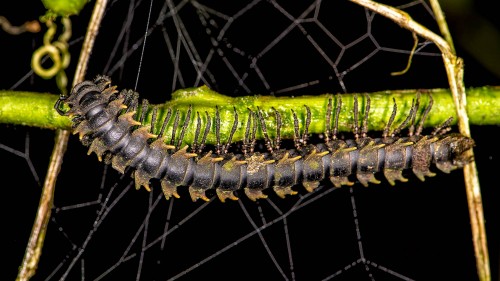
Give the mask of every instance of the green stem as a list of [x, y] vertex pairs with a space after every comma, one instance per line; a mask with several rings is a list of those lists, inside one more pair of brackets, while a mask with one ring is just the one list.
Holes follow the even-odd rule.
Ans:
[[[275, 137], [276, 125], [274, 108], [280, 112], [283, 123], [281, 130], [282, 138], [293, 138], [294, 132], [292, 109], [296, 113], [299, 121], [300, 133], [302, 133], [306, 116], [305, 104], [310, 108], [312, 118], [309, 133], [325, 133], [326, 108], [331, 97], [334, 112], [337, 103], [335, 95], [304, 96], [288, 97], [256, 96], [228, 97], [215, 92], [206, 87], [179, 90], [174, 93], [172, 100], [158, 106], [158, 112], [154, 131], [158, 133], [169, 107], [173, 111], [165, 135], [170, 138], [176, 110], [180, 111], [180, 120], [176, 135], [178, 137], [188, 108], [192, 106], [191, 121], [186, 131], [184, 142], [188, 144], [192, 143], [195, 135], [197, 111], [202, 119], [201, 132], [203, 132], [206, 120], [205, 112], [209, 113], [212, 125], [206, 143], [215, 144], [215, 109], [217, 105], [221, 119], [221, 143], [226, 142], [234, 121], [234, 108], [238, 115], [238, 126], [232, 141], [239, 141], [243, 139], [250, 109], [255, 113], [259, 107], [265, 120], [268, 133], [271, 138]], [[70, 118], [58, 115], [53, 108], [58, 96], [49, 94], [11, 91], [0, 91], [0, 123], [17, 124], [52, 129], [69, 129], [71, 125]], [[362, 120], [367, 96], [371, 97], [371, 105], [368, 123], [370, 131], [383, 131], [392, 111], [394, 98], [398, 107], [393, 128], [401, 123], [407, 116], [413, 100], [416, 96], [416, 90], [392, 90], [358, 95], [360, 118]], [[500, 106], [500, 87], [486, 87], [472, 88], [467, 91], [467, 109], [471, 125], [500, 125], [500, 116], [495, 112]], [[420, 111], [417, 117], [421, 116], [430, 99], [428, 93], [432, 94], [434, 105], [425, 123], [425, 127], [435, 127], [450, 117], [456, 118], [456, 112], [450, 92], [445, 89], [421, 90]], [[339, 132], [352, 132], [354, 94], [342, 94], [342, 104], [339, 120]], [[146, 123], [151, 123], [152, 106], [150, 106]], [[257, 138], [262, 140], [262, 133], [260, 128], [257, 132]], [[333, 124], [333, 114], [330, 122]]]
[[4, 91], [0, 91], [0, 123], [29, 126], [50, 129], [67, 129], [71, 128], [71, 121], [69, 118], [60, 116], [54, 109], [54, 105], [58, 97], [57, 95], [45, 93], [14, 91]]

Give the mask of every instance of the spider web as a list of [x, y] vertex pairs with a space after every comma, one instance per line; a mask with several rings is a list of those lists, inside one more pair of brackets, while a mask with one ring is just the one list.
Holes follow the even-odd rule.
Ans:
[[[151, 192], [136, 191], [129, 175], [122, 175], [89, 156], [76, 138], [71, 138], [57, 186], [53, 211], [41, 260], [34, 280], [255, 280], [261, 278], [272, 280], [406, 280], [451, 279], [476, 280], [476, 274], [462, 173], [458, 172], [427, 179], [424, 183], [409, 175], [411, 181], [392, 187], [385, 182], [366, 188], [358, 186], [335, 189], [325, 184], [312, 194], [301, 190], [298, 195], [281, 199], [271, 193], [268, 199], [252, 202], [243, 196], [238, 201], [221, 203], [217, 200], [192, 203], [186, 189], [179, 190], [181, 198], [166, 201], [158, 187]], [[245, 3], [238, 1], [167, 1], [112, 1], [107, 8], [91, 59], [87, 79], [99, 74], [110, 75], [119, 87], [135, 89], [154, 104], [170, 99], [170, 93], [177, 89], [205, 85], [223, 94], [234, 96], [251, 94], [292, 95], [373, 91], [391, 89], [448, 87], [438, 48], [420, 38], [410, 70], [404, 75], [391, 77], [390, 72], [404, 70], [414, 41], [411, 34], [389, 21], [349, 2], [333, 1], [302, 1], [293, 5], [285, 1], [253, 1]], [[2, 126], [0, 153], [9, 165], [2, 169], [8, 193], [4, 198], [13, 198], [16, 206], [3, 207], [8, 253], [14, 269], [20, 264], [36, 210], [43, 176], [50, 156], [53, 132], [30, 128]], [[25, 90], [38, 90], [52, 86], [29, 72], [29, 62], [23, 70], [13, 74], [12, 84], [2, 86]], [[429, 5], [422, 1], [402, 2], [399, 7], [429, 28], [437, 29]], [[73, 19], [74, 32], [71, 47], [73, 55], [79, 52], [91, 10], [90, 3], [79, 17]], [[478, 168], [489, 165], [498, 152], [477, 149]], [[481, 147], [495, 146], [490, 138], [483, 138]], [[17, 271], [9, 269], [9, 276], [14, 277]]]

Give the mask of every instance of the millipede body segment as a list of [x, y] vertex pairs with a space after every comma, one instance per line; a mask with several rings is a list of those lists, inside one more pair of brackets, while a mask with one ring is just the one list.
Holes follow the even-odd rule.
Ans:
[[[472, 160], [467, 153], [474, 145], [473, 140], [460, 134], [448, 133], [448, 122], [437, 128], [429, 135], [421, 135], [423, 122], [432, 105], [427, 107], [419, 124], [415, 124], [419, 100], [418, 96], [405, 121], [391, 132], [391, 128], [396, 111], [396, 104], [381, 138], [367, 137], [367, 123], [370, 106], [369, 97], [365, 106], [365, 115], [359, 127], [357, 98], [354, 107], [353, 139], [341, 139], [337, 138], [338, 118], [342, 104], [341, 96], [337, 95], [335, 108], [330, 97], [327, 110], [324, 138], [322, 143], [309, 143], [308, 128], [311, 121], [311, 113], [308, 107], [304, 107], [307, 112], [305, 124], [301, 127], [294, 111], [294, 149], [280, 149], [281, 139], [279, 130], [282, 125], [280, 111], [274, 110], [277, 126], [276, 139], [269, 138], [265, 124], [265, 118], [259, 108], [249, 110], [248, 120], [241, 121], [245, 126], [245, 137], [239, 151], [230, 152], [231, 137], [239, 123], [236, 109], [232, 131], [228, 140], [220, 140], [220, 118], [217, 108], [214, 115], [188, 110], [181, 125], [179, 111], [168, 111], [159, 134], [155, 135], [149, 126], [143, 126], [147, 104], [143, 102], [142, 116], [137, 116], [138, 94], [130, 90], [117, 91], [107, 76], [98, 76], [92, 81], [85, 81], [75, 86], [69, 97], [61, 96], [54, 108], [61, 114], [72, 117], [74, 133], [79, 134], [82, 142], [89, 147], [89, 154], [95, 152], [99, 159], [111, 164], [113, 168], [124, 173], [128, 167], [132, 168], [137, 190], [142, 186], [149, 190], [150, 180], [159, 180], [166, 199], [173, 197], [178, 198], [177, 187], [187, 185], [193, 202], [198, 199], [209, 200], [205, 192], [214, 189], [222, 202], [228, 199], [236, 200], [235, 190], [243, 190], [251, 200], [268, 197], [262, 192], [271, 187], [279, 197], [297, 193], [291, 187], [301, 184], [310, 192], [317, 188], [322, 180], [329, 179], [335, 187], [355, 184], [351, 181], [354, 177], [362, 184], [379, 183], [374, 174], [382, 172], [390, 184], [394, 185], [396, 181], [407, 181], [402, 171], [411, 169], [419, 180], [436, 175], [429, 169], [433, 166], [446, 173], [463, 166]], [[189, 122], [197, 122], [195, 140], [191, 146], [181, 146], [185, 131]], [[257, 152], [255, 135], [259, 127], [263, 134], [265, 150]], [[217, 143], [210, 151], [205, 143], [207, 135], [213, 132], [215, 128]], [[399, 132], [409, 125], [409, 134], [405, 137], [398, 137]], [[66, 113], [60, 109], [60, 103], [66, 103], [70, 109]], [[202, 127], [200, 115], [206, 114], [206, 122]], [[172, 131], [170, 142], [165, 135], [167, 129]], [[153, 110], [153, 120], [157, 117]]]

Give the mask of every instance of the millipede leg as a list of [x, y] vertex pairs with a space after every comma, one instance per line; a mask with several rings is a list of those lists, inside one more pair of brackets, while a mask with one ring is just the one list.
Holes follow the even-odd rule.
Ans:
[[431, 134], [432, 135], [442, 135], [446, 133], [451, 130], [450, 125], [453, 119], [453, 117], [449, 117], [447, 120], [437, 127], [434, 130]]
[[247, 155], [249, 151], [250, 145], [250, 130], [252, 119], [252, 112], [248, 107], [249, 112], [246, 126], [245, 131], [243, 142], [243, 155]]
[[206, 111], [205, 110], [206, 116], [206, 118], [207, 122], [205, 128], [205, 129], [200, 145], [198, 149], [198, 153], [202, 154], [201, 153], [205, 146], [207, 136], [210, 130], [211, 126], [211, 118], [208, 112]]
[[68, 96], [66, 96], [63, 94], [61, 94], [56, 102], [54, 106], [54, 108], [58, 113], [59, 115], [63, 116], [67, 113], [61, 109], [61, 104], [65, 102], [68, 98]]
[[281, 114], [273, 107], [271, 108], [274, 110], [276, 119], [276, 132], [275, 145], [275, 149], [278, 150], [280, 149], [281, 141], [281, 131], [282, 121]]
[[172, 110], [169, 108], [168, 107], [167, 115], [164, 119], [160, 132], [158, 135], [158, 139], [159, 138], [163, 137], [163, 135], [165, 131], [166, 127], [170, 120], [172, 114]]
[[[172, 130], [172, 134], [170, 144], [173, 145], [174, 145], [175, 141], [175, 137], [177, 129], [179, 124], [180, 118], [180, 113], [178, 109], [177, 109], [174, 117], [174, 121]], [[178, 147], [175, 148], [178, 149]]]
[[228, 140], [223, 150], [225, 155], [227, 153], [230, 146], [231, 145], [233, 136], [237, 128], [238, 124], [238, 115], [235, 107], [233, 107], [234, 111], [234, 120]]
[[107, 86], [111, 84], [111, 78], [107, 76], [103, 75], [98, 75], [94, 78], [93, 83], [95, 83], [99, 88], [103, 89]]
[[390, 129], [395, 118], [397, 111], [397, 105], [395, 100], [393, 97], [393, 109], [390, 117], [388, 122], [387, 123], [385, 129], [384, 127], [383, 136], [384, 139], [388, 137], [390, 134]]
[[196, 126], [195, 133], [192, 145], [192, 150], [195, 152], [199, 151], [198, 150], [198, 140], [201, 128], [201, 119], [198, 111], [196, 112], [197, 118], [197, 124]]
[[306, 109], [306, 119], [305, 126], [302, 138], [302, 147], [304, 147], [308, 144], [307, 143], [309, 136], [309, 128], [311, 121], [311, 113], [310, 108], [306, 105], [304, 105]]
[[299, 124], [297, 116], [293, 109], [291, 109], [292, 115], [293, 115], [294, 123], [294, 143], [296, 148], [299, 149], [301, 148], [300, 139], [299, 128]]
[[191, 116], [192, 106], [190, 105], [186, 114], [184, 122], [182, 127], [180, 136], [179, 137], [178, 142], [176, 147], [179, 148], [181, 147], [185, 134], [187, 127], [188, 127]]
[[409, 130], [409, 132], [408, 136], [413, 136], [415, 131], [415, 126], [416, 116], [418, 112], [420, 105], [420, 92], [417, 92], [416, 97], [415, 107], [413, 113]]
[[366, 97], [366, 104], [365, 111], [364, 115], [362, 128], [361, 133], [361, 137], [364, 138], [367, 136], [368, 128], [368, 120], [370, 109], [371, 103], [370, 98], [367, 94]]
[[262, 115], [262, 113], [259, 107], [257, 107], [257, 111], [259, 120], [260, 121], [261, 129], [265, 139], [266, 146], [268, 151], [272, 153], [273, 151], [272, 141], [270, 139], [268, 135], [266, 126], [265, 121]]
[[138, 114], [139, 114], [138, 109], [138, 100], [136, 99], [135, 98], [132, 102], [131, 106], [128, 109], [127, 107], [127, 112], [133, 112], [135, 113], [133, 117], [134, 120], [140, 119], [137, 117], [139, 117]]
[[144, 121], [146, 117], [149, 105], [149, 103], [147, 99], [143, 99], [142, 101], [141, 110], [141, 115], [139, 121], [142, 124], [144, 124]]
[[359, 126], [358, 121], [359, 123], [358, 116], [358, 100], [357, 95], [354, 95], [354, 107], [353, 105], [354, 114], [353, 131], [355, 139], [358, 140], [359, 136], [358, 130], [359, 132]]
[[418, 127], [415, 133], [416, 136], [420, 135], [423, 129], [424, 124], [431, 109], [433, 105], [433, 100], [432, 95], [429, 95], [430, 100], [428, 105], [425, 110], [423, 114]]
[[150, 133], [153, 134], [155, 133], [155, 127], [157, 116], [158, 107], [156, 106], [154, 106], [152, 110], [151, 123]]
[[331, 136], [331, 129], [330, 131], [331, 123], [332, 105], [332, 98], [329, 98], [327, 108], [325, 122], [325, 143], [329, 143]]
[[222, 151], [221, 147], [220, 136], [220, 123], [221, 119], [220, 118], [220, 114], [218, 108], [218, 106], [216, 106], [215, 119], [216, 140], [216, 154], [219, 155], [220, 155]]
[[256, 140], [257, 122], [257, 115], [255, 112], [251, 112], [252, 116], [253, 115], [252, 119], [253, 119], [252, 127], [251, 142], [250, 149], [250, 153], [253, 153], [255, 148]]
[[337, 101], [336, 110], [334, 118], [334, 125], [332, 135], [332, 139], [335, 140], [337, 139], [338, 129], [338, 123], [341, 109], [342, 105], [342, 99], [339, 93], [337, 96]]
[[415, 100], [412, 100], [412, 103], [409, 114], [408, 115], [404, 121], [391, 133], [391, 137], [393, 137], [399, 134], [401, 130], [403, 130], [408, 124], [413, 117], [414, 116], [415, 106]]
[[138, 93], [131, 90], [123, 90], [119, 93], [119, 97], [123, 98], [124, 100], [123, 104], [126, 106], [127, 106], [126, 112], [128, 112], [132, 111], [136, 104], [138, 103], [139, 95]]

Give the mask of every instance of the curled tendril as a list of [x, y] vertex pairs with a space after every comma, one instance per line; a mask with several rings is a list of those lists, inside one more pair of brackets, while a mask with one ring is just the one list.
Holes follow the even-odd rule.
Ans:
[[[43, 41], [44, 44], [33, 53], [31, 66], [34, 72], [41, 77], [45, 79], [50, 79], [56, 76], [56, 82], [58, 87], [63, 94], [66, 94], [67, 78], [64, 70], [69, 66], [70, 60], [70, 53], [68, 50], [68, 41], [71, 36], [71, 20], [67, 17], [63, 17], [61, 21], [63, 25], [63, 31], [56, 41], [52, 41], [56, 31], [57, 27], [52, 20], [47, 20], [46, 23], [48, 29], [44, 36]], [[50, 68], [45, 68], [41, 65], [46, 57], [50, 58], [53, 63]]]

